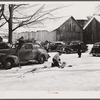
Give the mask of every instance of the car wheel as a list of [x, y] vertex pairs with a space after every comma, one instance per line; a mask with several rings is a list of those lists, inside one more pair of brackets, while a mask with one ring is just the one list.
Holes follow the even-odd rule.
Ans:
[[3, 65], [5, 69], [11, 69], [12, 68], [14, 63], [12, 59], [7, 59], [4, 63]]
[[38, 58], [38, 62], [41, 64], [43, 64], [45, 60], [44, 55], [40, 55]]

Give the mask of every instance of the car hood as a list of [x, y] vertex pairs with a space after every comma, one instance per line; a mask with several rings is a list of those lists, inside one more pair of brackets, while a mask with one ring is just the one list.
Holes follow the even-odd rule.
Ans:
[[16, 50], [14, 49], [0, 49], [0, 55], [5, 54], [15, 54], [16, 52]]

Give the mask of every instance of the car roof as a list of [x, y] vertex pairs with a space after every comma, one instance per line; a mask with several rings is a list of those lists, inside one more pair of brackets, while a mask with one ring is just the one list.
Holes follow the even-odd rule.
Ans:
[[56, 41], [53, 43], [65, 43], [62, 41]]
[[83, 41], [79, 40], [75, 40], [70, 42], [78, 42], [83, 43]]
[[30, 44], [34, 45], [38, 45], [40, 44], [30, 42], [26, 42], [23, 44]]
[[24, 44], [34, 44], [31, 42], [24, 42]]

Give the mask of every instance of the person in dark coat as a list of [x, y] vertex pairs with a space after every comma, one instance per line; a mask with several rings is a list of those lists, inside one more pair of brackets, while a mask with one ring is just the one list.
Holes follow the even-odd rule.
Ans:
[[81, 58], [82, 48], [81, 49], [81, 44], [79, 43], [77, 47], [78, 58]]
[[24, 42], [24, 37], [22, 36], [16, 41], [20, 42], [18, 44], [18, 48], [19, 50]]
[[3, 39], [0, 35], [0, 42], [3, 42]]
[[45, 42], [45, 46], [44, 46], [47, 52], [49, 52], [49, 41], [46, 40]]

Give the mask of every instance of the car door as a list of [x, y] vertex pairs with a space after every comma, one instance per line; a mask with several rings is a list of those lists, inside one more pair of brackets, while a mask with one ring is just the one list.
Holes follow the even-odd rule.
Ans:
[[23, 60], [21, 61], [26, 60], [30, 60], [34, 59], [34, 53], [33, 55], [34, 51], [33, 53], [34, 50], [32, 44], [23, 44], [20, 50], [19, 51], [19, 56], [20, 60]]

